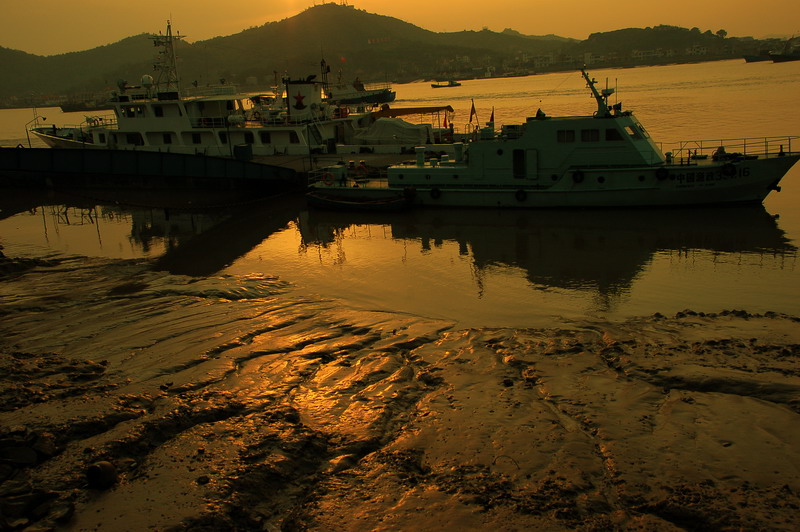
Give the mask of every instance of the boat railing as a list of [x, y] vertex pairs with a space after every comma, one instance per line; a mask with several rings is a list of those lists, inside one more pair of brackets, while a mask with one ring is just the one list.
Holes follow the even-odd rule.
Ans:
[[113, 115], [108, 116], [86, 116], [85, 121], [81, 123], [79, 127], [83, 128], [90, 127], [94, 127], [117, 128], [117, 118]]
[[295, 119], [284, 113], [277, 114], [273, 113], [263, 114], [259, 113], [257, 116], [234, 115], [231, 116], [242, 117], [235, 121], [229, 116], [201, 117], [190, 117], [191, 128], [214, 128], [218, 129], [243, 127], [248, 128], [267, 126], [298, 126], [325, 123], [328, 119], [324, 116], [307, 115], [301, 118]]
[[[70, 129], [85, 132], [90, 129], [95, 127], [114, 128], [118, 127], [116, 117], [112, 116], [86, 116], [84, 120], [77, 124], [66, 124], [57, 127], [60, 129]], [[37, 122], [32, 125], [30, 129], [47, 127], [48, 128], [55, 128], [55, 125], [48, 125], [43, 123]]]
[[388, 82], [378, 82], [374, 83], [364, 83], [364, 90], [383, 90], [392, 88], [392, 84]]
[[359, 167], [335, 166], [315, 169], [308, 172], [308, 184], [322, 184], [326, 186], [351, 187], [354, 188], [364, 187], [375, 188], [388, 188], [388, 176], [386, 170], [381, 170], [375, 173], [360, 172]]
[[228, 125], [227, 117], [221, 116], [219, 117], [191, 117], [190, 120], [191, 127], [196, 128], [226, 128]]
[[236, 85], [229, 85], [213, 85], [201, 87], [193, 87], [184, 89], [184, 94], [188, 97], [202, 97], [239, 94]]
[[669, 148], [664, 149], [665, 154], [671, 154], [672, 161], [690, 161], [717, 157], [721, 155], [728, 156], [759, 157], [764, 158], [780, 156], [793, 152], [793, 148], [796, 149], [800, 148], [800, 136], [778, 136], [776, 137], [763, 137], [682, 141]]

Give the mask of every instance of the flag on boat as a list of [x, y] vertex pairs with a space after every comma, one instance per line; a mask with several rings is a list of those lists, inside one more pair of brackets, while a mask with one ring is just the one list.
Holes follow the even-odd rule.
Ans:
[[444, 119], [443, 126], [444, 128], [448, 128], [447, 112], [445, 111], [444, 115]]
[[492, 110], [489, 122], [492, 123], [494, 123], [494, 107], [492, 107]]
[[472, 123], [473, 117], [476, 117], [476, 111], [474, 103], [474, 98], [472, 101], [471, 111], [470, 112], [469, 123]]

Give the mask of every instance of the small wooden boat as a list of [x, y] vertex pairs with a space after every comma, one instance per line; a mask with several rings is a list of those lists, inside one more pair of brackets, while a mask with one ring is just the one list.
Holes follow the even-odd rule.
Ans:
[[310, 206], [323, 209], [357, 211], [388, 212], [394, 212], [408, 209], [412, 204], [412, 197], [404, 194], [378, 198], [368, 197], [361, 198], [357, 197], [343, 197], [330, 194], [326, 194], [319, 191], [311, 191], [306, 194], [307, 201]]

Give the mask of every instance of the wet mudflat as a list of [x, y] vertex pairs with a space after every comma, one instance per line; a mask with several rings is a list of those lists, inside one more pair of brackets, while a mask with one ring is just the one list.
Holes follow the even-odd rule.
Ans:
[[[382, 311], [347, 309], [337, 301], [308, 296], [284, 281], [267, 275], [194, 277], [165, 273], [148, 261], [56, 256], [38, 259], [0, 258], [0, 503], [4, 528], [83, 530], [206, 529], [272, 530], [575, 529], [717, 530], [744, 529], [794, 530], [800, 505], [800, 319], [782, 314], [729, 311], [645, 316], [618, 321], [566, 320], [548, 328], [462, 328], [451, 322]], [[108, 470], [98, 478], [86, 472], [102, 461]]]

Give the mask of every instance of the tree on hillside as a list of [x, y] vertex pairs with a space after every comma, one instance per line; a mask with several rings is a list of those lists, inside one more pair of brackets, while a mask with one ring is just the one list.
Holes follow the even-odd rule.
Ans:
[[721, 29], [716, 32], [716, 34], [717, 36], [724, 39], [727, 35], [727, 31], [723, 29]]

